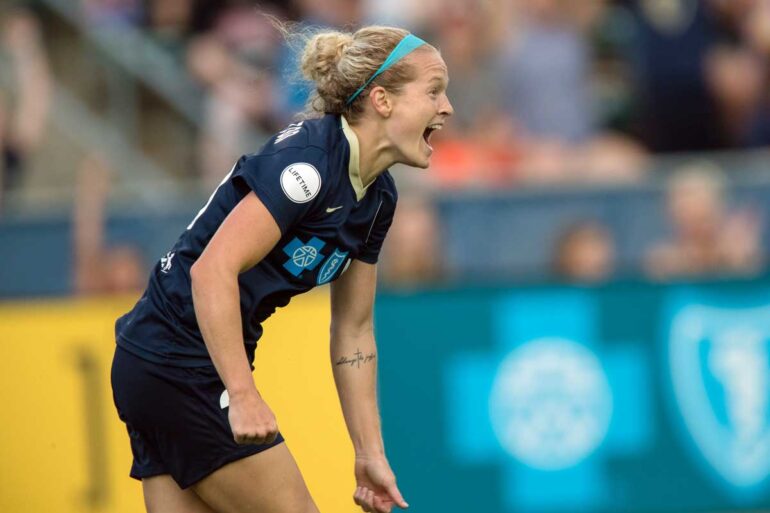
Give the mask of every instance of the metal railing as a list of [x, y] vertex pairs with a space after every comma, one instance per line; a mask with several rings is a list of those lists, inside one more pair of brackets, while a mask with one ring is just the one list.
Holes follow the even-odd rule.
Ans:
[[[41, 0], [41, 3], [80, 32], [98, 49], [104, 52], [107, 57], [135, 80], [162, 99], [185, 119], [198, 129], [204, 128], [204, 120], [199, 107], [204, 92], [190, 77], [181, 63], [172, 55], [138, 29], [128, 25], [107, 29], [99, 29], [91, 26], [83, 20], [78, 2], [67, 0]], [[259, 141], [264, 139], [264, 135], [252, 129], [243, 134], [246, 140]]]

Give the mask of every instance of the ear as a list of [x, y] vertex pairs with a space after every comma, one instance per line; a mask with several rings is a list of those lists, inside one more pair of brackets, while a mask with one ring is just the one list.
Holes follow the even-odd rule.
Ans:
[[376, 86], [369, 92], [369, 99], [375, 111], [384, 118], [389, 118], [391, 114], [393, 106], [391, 97], [387, 90], [381, 86]]

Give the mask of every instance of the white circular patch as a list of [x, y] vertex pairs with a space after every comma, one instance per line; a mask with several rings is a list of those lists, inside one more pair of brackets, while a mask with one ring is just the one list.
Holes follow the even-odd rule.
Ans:
[[220, 405], [221, 409], [225, 409], [225, 408], [229, 407], [229, 395], [227, 390], [224, 390], [220, 397]]
[[307, 163], [296, 163], [286, 167], [282, 172], [280, 179], [282, 190], [290, 200], [296, 203], [305, 203], [312, 200], [319, 192], [321, 185], [321, 178], [319, 173], [315, 167]]

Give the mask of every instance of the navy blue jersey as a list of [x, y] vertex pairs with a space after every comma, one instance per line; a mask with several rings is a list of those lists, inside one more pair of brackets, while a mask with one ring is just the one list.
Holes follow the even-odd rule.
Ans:
[[353, 259], [375, 263], [395, 210], [397, 195], [392, 177], [386, 170], [364, 189], [359, 172], [358, 140], [343, 117], [328, 115], [322, 118], [293, 124], [275, 136], [256, 154], [243, 156], [238, 161], [172, 248], [154, 267], [147, 289], [134, 308], [116, 322], [117, 343], [128, 351], [153, 362], [184, 367], [212, 365], [195, 317], [191, 290], [190, 269], [227, 215], [252, 190], [271, 213], [281, 231], [280, 241], [262, 261], [239, 276], [242, 329], [249, 362], [253, 361], [256, 344], [262, 333], [261, 323], [279, 307], [287, 305], [292, 297], [338, 278]]

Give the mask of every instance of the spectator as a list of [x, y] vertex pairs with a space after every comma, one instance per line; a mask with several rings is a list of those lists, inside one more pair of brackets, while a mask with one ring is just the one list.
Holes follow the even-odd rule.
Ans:
[[553, 268], [556, 276], [564, 281], [587, 283], [606, 281], [614, 273], [615, 259], [615, 246], [611, 235], [605, 227], [596, 221], [581, 221], [571, 225], [564, 230], [557, 239], [554, 255]]
[[[513, 29], [503, 45], [498, 71], [501, 83], [501, 96], [498, 102], [508, 116], [513, 118], [513, 126], [508, 131], [516, 136], [508, 142], [507, 148], [516, 150], [507, 159], [514, 169], [506, 174], [512, 181], [538, 183], [601, 181], [611, 182], [637, 179], [644, 170], [645, 158], [643, 148], [625, 136], [602, 131], [598, 123], [591, 92], [592, 56], [587, 34], [600, 19], [604, 9], [604, 0], [515, 0]], [[484, 116], [480, 116], [479, 128], [483, 126]], [[491, 116], [493, 120], [499, 119], [500, 113]]]
[[127, 244], [109, 246], [105, 245], [105, 208], [110, 188], [110, 173], [105, 161], [98, 156], [90, 155], [83, 162], [77, 177], [73, 217], [73, 242], [75, 256], [74, 289], [77, 294], [129, 293], [140, 291], [144, 285], [146, 270], [140, 253], [135, 247]]
[[770, 109], [768, 109], [768, 70], [765, 62], [747, 49], [739, 46], [722, 45], [711, 51], [706, 61], [707, 78], [710, 91], [715, 100], [725, 142], [732, 147], [745, 147], [770, 145], [770, 140], [764, 132], [764, 128], [770, 120]]
[[241, 154], [255, 151], [265, 134], [279, 129], [279, 115], [276, 109], [275, 78], [269, 70], [273, 68], [273, 58], [278, 46], [279, 38], [269, 19], [250, 8], [237, 3], [230, 8], [223, 11], [215, 23], [213, 30], [192, 40], [187, 53], [187, 65], [191, 73], [205, 89], [203, 109], [205, 122], [205, 128], [199, 136], [199, 159], [204, 185], [207, 189], [213, 188]]
[[684, 0], [661, 1], [651, 0], [635, 0], [631, 2], [635, 35], [628, 57], [632, 64], [638, 105], [636, 122], [641, 140], [652, 152], [694, 151], [720, 148], [724, 146], [715, 105], [707, 86], [704, 68], [706, 56], [717, 42], [720, 34], [717, 21], [707, 2]]
[[524, 152], [519, 134], [507, 115], [490, 111], [478, 117], [473, 128], [466, 132], [449, 129], [446, 134], [441, 132], [432, 139], [431, 144], [435, 151], [429, 172], [430, 178], [443, 188], [483, 188], [508, 186], [519, 181], [518, 167]]
[[144, 0], [144, 27], [149, 36], [169, 52], [179, 61], [183, 61], [187, 45], [194, 35], [208, 29], [211, 7], [204, 2], [199, 3], [194, 0]]
[[434, 207], [424, 198], [415, 196], [399, 197], [399, 204], [386, 242], [378, 271], [383, 282], [395, 286], [404, 286], [437, 282], [443, 275], [438, 221]]
[[471, 0], [445, 0], [438, 3], [426, 31], [435, 33], [434, 37], [451, 72], [448, 94], [452, 97], [455, 112], [451, 123], [433, 138], [432, 145], [436, 150], [430, 171], [431, 177], [442, 186], [451, 188], [507, 185], [515, 180], [515, 166], [519, 158], [518, 135], [511, 116], [499, 109], [498, 104], [502, 95], [499, 75], [495, 66], [501, 41], [505, 32], [509, 1], [476, 2]]
[[141, 0], [81, 0], [81, 8], [84, 18], [90, 26], [98, 28], [109, 28], [125, 26], [133, 26], [138, 25], [142, 17], [142, 4]]
[[770, 3], [765, 0], [712, 0], [712, 5], [721, 22], [726, 41], [711, 52], [706, 67], [710, 88], [717, 101], [724, 132], [729, 143], [734, 147], [754, 147], [770, 145], [770, 91], [768, 62], [770, 64]]
[[745, 41], [752, 50], [762, 56], [766, 59], [770, 58], [770, 3], [766, 0], [754, 0], [749, 2], [751, 6], [745, 10], [745, 14], [741, 24], [742, 35]]
[[339, 27], [360, 25], [363, 18], [363, 0], [292, 0], [300, 18], [303, 22], [313, 26], [326, 27]]
[[499, 70], [503, 92], [502, 105], [532, 137], [575, 143], [586, 141], [593, 135], [596, 125], [590, 91], [591, 55], [586, 32], [598, 17], [603, 2], [580, 0], [515, 0], [516, 19], [503, 46]]
[[745, 207], [729, 211], [725, 204], [725, 179], [720, 170], [709, 163], [690, 164], [675, 172], [668, 184], [667, 197], [667, 210], [672, 231], [670, 238], [655, 245], [646, 256], [646, 271], [653, 278], [668, 278], [725, 274], [740, 275], [752, 275], [760, 270], [762, 259], [761, 255], [760, 224], [758, 215], [750, 209]]
[[8, 74], [0, 73], [0, 150], [2, 154], [0, 161], [0, 206], [6, 192], [19, 186], [29, 157], [43, 141], [51, 105], [52, 83], [47, 56], [42, 40], [39, 23], [31, 12], [19, 7], [5, 11], [5, 16], [0, 17], [0, 35], [2, 47], [0, 58], [0, 68], [9, 70]]
[[379, 0], [362, 0], [363, 19], [368, 23], [402, 27], [411, 30], [419, 35], [435, 14], [443, 8], [443, 0], [424, 0], [420, 2], [416, 2], [409, 0], [390, 0], [386, 2]]

